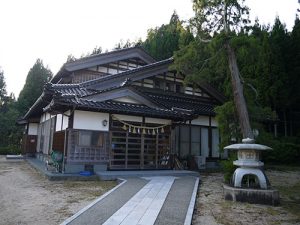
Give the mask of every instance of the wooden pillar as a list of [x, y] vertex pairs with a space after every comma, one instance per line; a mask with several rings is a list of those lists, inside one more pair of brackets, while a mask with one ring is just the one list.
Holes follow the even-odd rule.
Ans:
[[189, 122], [189, 155], [191, 155], [191, 147], [192, 143], [191, 145], [192, 140], [191, 133], [191, 119]]
[[212, 133], [211, 120], [211, 116], [209, 116], [209, 122], [208, 137], [208, 143], [209, 147], [208, 145], [209, 149], [209, 157], [212, 157]]
[[[145, 144], [144, 135], [142, 131], [140, 132], [141, 134], [140, 133], [141, 137], [141, 148], [140, 161], [140, 165], [141, 169], [144, 169], [144, 150], [145, 152], [144, 145], [145, 145], [144, 142]], [[145, 123], [145, 117], [143, 117], [141, 125], [143, 126]]]
[[157, 169], [158, 167], [158, 150], [159, 136], [157, 132], [156, 137], [156, 145], [155, 149], [156, 147], [155, 152], [155, 163]]
[[126, 140], [125, 155], [125, 167], [127, 170], [128, 166], [128, 144], [129, 132], [130, 131], [126, 130]]

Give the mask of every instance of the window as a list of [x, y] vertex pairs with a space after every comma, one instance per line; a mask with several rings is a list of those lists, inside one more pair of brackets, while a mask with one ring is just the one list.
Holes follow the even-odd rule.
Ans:
[[79, 131], [78, 145], [81, 146], [88, 146], [103, 147], [104, 140], [104, 136], [103, 133], [95, 131]]
[[219, 132], [217, 128], [213, 128], [212, 131], [212, 157], [219, 157]]
[[200, 133], [201, 135], [200, 128], [199, 126], [192, 126], [191, 129], [191, 153], [192, 155], [196, 155], [196, 156], [200, 155], [200, 150], [201, 138]]
[[183, 157], [187, 157], [185, 156], [189, 155], [190, 142], [190, 131], [189, 126], [181, 126], [180, 129], [180, 156]]
[[207, 157], [209, 156], [209, 146], [208, 139], [209, 137], [208, 128], [206, 128], [202, 127], [201, 130], [201, 155]]

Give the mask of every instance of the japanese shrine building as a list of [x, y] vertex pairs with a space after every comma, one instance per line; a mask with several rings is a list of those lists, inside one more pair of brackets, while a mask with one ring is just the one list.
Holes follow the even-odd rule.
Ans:
[[221, 104], [224, 100], [223, 96], [208, 84], [195, 86], [183, 86], [184, 77], [169, 68], [173, 61], [172, 58], [157, 62], [140, 47], [134, 47], [91, 56], [63, 64], [61, 69], [45, 87], [43, 93], [32, 106], [20, 122], [26, 125], [26, 129], [23, 139], [23, 154], [34, 154], [40, 158], [49, 155], [52, 149], [64, 153], [64, 172], [80, 172], [87, 166], [92, 166], [94, 170], [135, 169], [160, 169], [169, 167], [162, 161], [171, 154], [177, 154], [181, 159], [190, 155], [201, 156], [207, 160], [219, 159], [220, 155], [218, 147], [219, 141], [219, 134], [215, 117], [214, 107]]

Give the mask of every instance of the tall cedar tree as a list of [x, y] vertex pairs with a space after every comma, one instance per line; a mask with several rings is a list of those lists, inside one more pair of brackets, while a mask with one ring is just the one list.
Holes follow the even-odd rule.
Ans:
[[166, 59], [172, 57], [175, 51], [179, 50], [180, 47], [189, 44], [189, 42], [193, 40], [193, 36], [188, 28], [184, 28], [182, 22], [179, 18], [176, 12], [174, 12], [171, 17], [169, 24], [163, 25], [154, 29], [149, 29], [146, 40], [144, 42], [140, 43], [143, 48], [153, 57], [158, 60]]
[[[224, 49], [226, 53], [230, 72], [233, 91], [233, 96], [241, 130], [242, 136], [245, 138], [253, 138], [253, 133], [250, 124], [247, 107], [243, 92], [243, 86], [237, 61], [235, 50], [232, 46], [232, 37], [236, 36], [236, 33], [240, 32], [248, 28], [247, 26], [249, 22], [249, 12], [247, 7], [243, 5], [244, 0], [193, 0], [193, 6], [195, 13], [195, 17], [190, 21], [195, 29], [197, 41], [210, 43], [213, 39], [216, 43], [218, 38], [220, 51]], [[197, 63], [201, 65], [199, 70], [204, 70], [209, 59], [200, 58], [200, 62]], [[202, 46], [203, 49], [210, 48], [206, 46]], [[194, 54], [199, 55], [196, 51]], [[216, 57], [214, 55], [210, 58]]]
[[18, 128], [15, 123], [18, 116], [18, 112], [15, 107], [15, 99], [13, 94], [9, 95], [10, 96], [7, 95], [5, 79], [4, 78], [4, 73], [1, 69], [0, 74], [0, 148], [14, 145], [14, 146], [18, 145], [19, 139], [19, 135], [20, 133]]
[[6, 85], [5, 83], [4, 74], [3, 72], [0, 67], [0, 107], [3, 104], [4, 98], [5, 97], [7, 93], [6, 92]]
[[51, 79], [53, 75], [51, 71], [46, 67], [44, 66], [42, 61], [41, 59], [37, 59], [37, 60], [33, 66], [28, 73], [25, 84], [23, 88], [20, 93], [18, 100], [18, 108], [21, 115], [24, 115], [37, 99], [42, 93], [45, 84]]

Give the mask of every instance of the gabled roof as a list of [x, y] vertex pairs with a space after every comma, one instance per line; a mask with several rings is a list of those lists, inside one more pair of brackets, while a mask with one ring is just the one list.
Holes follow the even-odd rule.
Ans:
[[148, 88], [144, 87], [135, 87], [141, 94], [151, 101], [157, 104], [161, 107], [167, 108], [172, 110], [183, 111], [191, 111], [195, 114], [200, 115], [215, 115], [214, 107], [218, 105], [217, 101], [210, 100], [199, 96], [194, 96], [180, 93], [176, 93], [159, 89]]
[[127, 94], [136, 99], [138, 99], [144, 104], [135, 104], [125, 103], [124, 112], [130, 112], [127, 110], [132, 109], [134, 114], [141, 113], [143, 108], [147, 113], [151, 111], [152, 115], [158, 115], [157, 113], [167, 109], [168, 116], [172, 115], [173, 119], [178, 114], [180, 119], [183, 115], [189, 117], [197, 115], [215, 115], [214, 107], [224, 101], [223, 96], [213, 88], [205, 84], [199, 86], [213, 98], [210, 99], [198, 96], [193, 96], [181, 93], [177, 93], [165, 91], [158, 89], [148, 88], [130, 85], [134, 82], [139, 80], [168, 72], [173, 59], [171, 58], [161, 61], [152, 63], [138, 68], [115, 74], [78, 84], [57, 84], [49, 83], [45, 86], [43, 94], [41, 96], [24, 116], [24, 119], [27, 119], [42, 112], [43, 108], [50, 109], [53, 103], [57, 108], [60, 103], [65, 107], [69, 104], [70, 107], [77, 106], [85, 109], [100, 110], [109, 110], [107, 107], [112, 106], [112, 110], [122, 111], [123, 110], [115, 107], [119, 104], [123, 104], [123, 102], [116, 103], [113, 99], [116, 97]]
[[133, 58], [138, 58], [149, 64], [156, 62], [156, 60], [149, 55], [142, 47], [132, 47], [130, 48], [126, 48], [99, 54], [79, 59], [73, 62], [69, 62], [65, 63], [57, 74], [52, 78], [51, 82], [54, 83], [58, 82], [60, 78], [69, 73], [75, 71], [85, 69], [99, 65], [102, 65], [114, 62], [128, 59]]
[[126, 80], [130, 80], [128, 81], [132, 82], [157, 75], [162, 73], [167, 72], [169, 67], [173, 61], [173, 58], [169, 58], [171, 59], [168, 59], [157, 62], [147, 65], [134, 69], [126, 71], [113, 75], [111, 75], [92, 80], [81, 83], [81, 86], [90, 89], [101, 91], [120, 86]]
[[173, 119], [178, 121], [182, 120], [183, 121], [188, 118], [192, 118], [193, 116], [191, 112], [184, 112], [175, 110], [171, 110], [162, 108], [153, 108], [145, 105], [126, 103], [122, 102], [110, 101], [109, 100], [101, 102], [79, 98], [75, 96], [66, 96], [58, 98], [53, 98], [50, 104], [47, 105], [44, 109], [44, 111], [56, 111], [62, 110], [62, 111], [66, 110], [72, 106], [77, 109], [82, 110], [86, 110], [106, 112], [115, 113], [121, 113], [133, 115], [143, 115], [151, 117], [164, 118]]
[[124, 97], [128, 97], [136, 101], [137, 104], [143, 104], [152, 108], [158, 108], [159, 106], [154, 103], [152, 101], [145, 97], [140, 93], [136, 91], [134, 87], [129, 86], [125, 85], [127, 86], [122, 86], [119, 88], [112, 89], [108, 91], [98, 93], [83, 97], [82, 98], [87, 100], [91, 100], [99, 102], [102, 102], [107, 100], [111, 100], [113, 101], [120, 98]]

